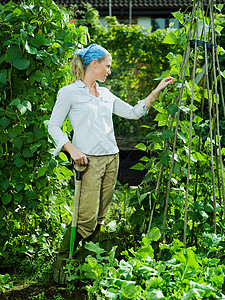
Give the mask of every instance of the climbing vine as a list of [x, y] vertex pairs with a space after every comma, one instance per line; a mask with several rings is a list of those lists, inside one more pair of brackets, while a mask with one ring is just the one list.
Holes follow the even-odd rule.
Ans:
[[[35, 1], [33, 0], [20, 5], [10, 2], [4, 6], [0, 6], [0, 35], [1, 39], [0, 56], [0, 191], [1, 198], [0, 213], [0, 260], [8, 259], [10, 253], [32, 253], [36, 245], [48, 245], [51, 241], [51, 235], [60, 220], [52, 204], [51, 196], [55, 195], [63, 189], [65, 197], [69, 196], [62, 179], [69, 179], [72, 173], [63, 166], [58, 165], [57, 161], [52, 155], [51, 147], [54, 147], [47, 132], [47, 125], [55, 100], [58, 89], [70, 81], [70, 58], [75, 48], [87, 44], [87, 30], [82, 26], [78, 28], [75, 23], [70, 23], [69, 15], [63, 7], [59, 8], [52, 0]], [[39, 233], [46, 232], [45, 236]]]

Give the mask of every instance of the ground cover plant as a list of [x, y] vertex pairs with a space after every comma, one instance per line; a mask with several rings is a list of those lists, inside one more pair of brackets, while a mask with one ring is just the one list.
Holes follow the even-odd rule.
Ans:
[[[224, 265], [219, 264], [220, 260], [215, 258], [211, 259], [209, 253], [201, 255], [197, 255], [194, 247], [184, 249], [183, 245], [180, 241], [175, 239], [171, 244], [161, 246], [168, 254], [168, 259], [161, 261], [155, 260], [154, 250], [151, 244], [158, 241], [160, 237], [160, 232], [158, 228], [153, 228], [150, 232], [142, 237], [141, 244], [136, 251], [132, 248], [127, 250], [122, 253], [124, 257], [119, 260], [115, 258], [115, 246], [108, 254], [96, 244], [96, 245], [91, 242], [86, 245], [87, 249], [95, 253], [95, 257], [89, 255], [84, 264], [77, 266], [71, 260], [67, 267], [69, 276], [68, 281], [68, 288], [74, 289], [76, 285], [76, 280], [83, 280], [87, 285], [89, 299], [192, 299], [224, 299], [225, 297], [222, 293], [222, 287], [224, 280]], [[224, 242], [224, 237], [209, 235], [203, 237], [203, 245], [207, 240], [213, 249], [212, 252], [217, 251], [221, 242]]]

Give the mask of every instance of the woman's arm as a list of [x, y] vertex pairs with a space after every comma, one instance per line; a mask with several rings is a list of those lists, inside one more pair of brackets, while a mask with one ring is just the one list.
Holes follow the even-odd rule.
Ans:
[[175, 81], [176, 80], [172, 77], [167, 77], [163, 79], [162, 80], [156, 88], [156, 89], [152, 91], [149, 95], [149, 96], [144, 99], [145, 100], [145, 104], [148, 111], [151, 107], [151, 103], [155, 101], [158, 97], [160, 93], [163, 89], [169, 85], [174, 83]]
[[134, 107], [118, 98], [114, 101], [113, 113], [121, 117], [129, 119], [138, 119], [144, 115], [147, 114], [151, 106], [151, 102], [155, 101], [163, 89], [170, 84], [172, 84], [176, 81], [171, 77], [167, 77], [162, 80], [157, 87], [153, 92], [149, 94], [150, 95], [143, 100], [140, 100]]

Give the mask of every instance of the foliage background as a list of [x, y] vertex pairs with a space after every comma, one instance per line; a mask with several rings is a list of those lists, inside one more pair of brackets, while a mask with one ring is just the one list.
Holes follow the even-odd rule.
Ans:
[[[155, 79], [169, 75], [178, 76], [183, 52], [185, 48], [185, 27], [172, 33], [170, 29], [151, 33], [137, 26], [128, 26], [118, 23], [115, 18], [108, 18], [108, 32], [100, 26], [98, 13], [87, 4], [85, 12], [78, 12], [72, 8], [68, 15], [64, 8], [59, 8], [50, 0], [28, 1], [23, 5], [18, 6], [12, 2], [1, 8], [1, 36], [2, 46], [0, 50], [0, 184], [1, 189], [0, 224], [0, 262], [2, 267], [18, 264], [28, 271], [41, 268], [45, 260], [52, 260], [71, 213], [70, 207], [73, 191], [73, 186], [70, 180], [72, 173], [66, 168], [67, 162], [63, 153], [57, 159], [52, 156], [53, 144], [48, 135], [46, 127], [59, 88], [70, 82], [71, 76], [68, 63], [75, 48], [94, 42], [104, 45], [113, 55], [112, 75], [105, 85], [121, 98], [133, 105], [140, 99], [144, 99], [157, 84]], [[165, 91], [146, 117], [138, 121], [130, 121], [114, 118], [117, 136], [132, 136], [145, 141], [136, 146], [140, 149], [146, 151], [147, 155], [136, 169], [146, 168], [148, 172], [141, 186], [133, 188], [118, 187], [114, 195], [113, 207], [107, 219], [108, 223], [102, 237], [105, 248], [109, 250], [112, 245], [118, 245], [116, 254], [125, 256], [121, 251], [130, 247], [138, 248], [141, 235], [147, 231], [152, 206], [156, 204], [153, 217], [153, 226], [161, 229], [164, 210], [166, 190], [171, 154], [171, 150], [163, 152], [165, 143], [173, 136], [173, 132], [168, 131], [168, 123], [171, 117], [177, 110], [177, 106], [169, 106], [179, 95], [179, 82], [173, 89]], [[200, 257], [211, 259], [217, 250], [218, 260], [215, 264], [224, 262], [224, 239], [222, 235], [225, 227], [219, 202], [217, 213], [220, 237], [211, 235], [213, 210], [210, 196], [211, 184], [211, 176], [208, 158], [208, 144], [204, 144], [201, 156], [197, 150], [199, 145], [198, 134], [202, 127], [205, 131], [204, 142], [208, 136], [207, 117], [206, 113], [203, 125], [196, 119], [194, 123], [195, 136], [192, 150], [197, 155], [192, 163], [192, 173], [200, 169], [201, 180], [199, 182], [197, 199], [195, 195], [196, 184], [193, 176], [191, 187], [191, 203], [189, 211], [188, 244], [196, 246], [196, 251]], [[168, 243], [178, 238], [182, 239], [185, 185], [186, 175], [189, 113], [183, 109], [177, 153], [177, 158], [173, 172], [173, 182], [169, 204], [168, 221], [166, 229], [166, 239]], [[165, 166], [163, 179], [160, 192], [157, 198], [153, 195], [161, 162]], [[157, 258], [159, 242], [158, 238], [153, 241], [153, 246], [139, 251], [143, 254], [147, 251], [154, 251]], [[110, 270], [127, 284], [128, 278], [120, 271]], [[168, 261], [172, 256], [169, 247], [165, 246], [163, 259]], [[178, 262], [183, 259], [180, 246], [173, 250], [179, 254], [176, 258]], [[224, 28], [218, 41], [223, 47], [225, 34]], [[66, 120], [62, 130], [70, 132], [70, 124]], [[118, 281], [112, 279], [115, 294], [118, 292]], [[102, 262], [89, 262], [89, 268], [93, 269]], [[212, 272], [218, 272], [221, 287], [221, 270], [213, 268]], [[184, 268], [189, 267], [189, 259], [182, 261]], [[224, 26], [224, 16], [220, 14], [219, 24]], [[224, 56], [220, 55], [220, 61], [223, 69]], [[186, 88], [184, 100], [190, 96]], [[134, 288], [134, 292], [140, 293], [144, 290]], [[224, 121], [221, 121], [221, 133], [224, 129]], [[195, 264], [194, 271], [199, 271], [200, 267]], [[88, 41], [87, 27], [92, 40]], [[183, 17], [178, 13], [177, 16], [181, 22]], [[197, 95], [201, 95], [202, 89], [197, 90]], [[110, 269], [103, 270], [106, 274]]]
[[12, 2], [0, 7], [1, 40], [0, 55], [0, 186], [1, 201], [0, 212], [0, 256], [1, 266], [12, 263], [25, 255], [32, 257], [39, 255], [49, 255], [57, 240], [54, 236], [60, 231], [60, 213], [58, 209], [59, 202], [54, 205], [54, 199], [59, 194], [57, 201], [60, 201], [60, 193], [63, 194], [63, 203], [66, 204], [71, 192], [66, 189], [67, 181], [71, 176], [72, 172], [65, 167], [62, 160], [58, 162], [52, 155], [53, 144], [49, 137], [47, 130], [47, 125], [55, 100], [57, 92], [61, 86], [69, 83], [71, 78], [70, 69], [68, 62], [74, 50], [80, 43], [85, 44], [87, 40], [87, 30], [83, 27], [77, 28], [74, 23], [70, 23], [69, 15], [64, 8], [59, 8], [52, 0], [28, 1], [25, 4], [19, 5]]

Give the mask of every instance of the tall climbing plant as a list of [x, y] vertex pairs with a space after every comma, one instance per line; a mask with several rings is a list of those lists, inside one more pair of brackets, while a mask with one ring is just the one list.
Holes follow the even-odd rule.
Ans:
[[[217, 11], [213, 14], [212, 1], [206, 9], [208, 16], [204, 15], [204, 10], [201, 1], [194, 1], [192, 14], [185, 14], [178, 12], [173, 15], [184, 25], [180, 30], [172, 31], [165, 37], [164, 43], [176, 46], [179, 45], [183, 46], [184, 51], [183, 57], [175, 52], [168, 53], [167, 57], [170, 63], [170, 69], [162, 75], [173, 74], [178, 79], [174, 89], [164, 91], [160, 96], [161, 100], [167, 93], [171, 103], [167, 106], [164, 101], [153, 104], [158, 113], [155, 119], [158, 126], [155, 132], [150, 131], [146, 138], [148, 145], [139, 145], [138, 147], [155, 154], [149, 158], [144, 158], [145, 166], [139, 164], [134, 168], [148, 168], [148, 173], [143, 183], [143, 189], [138, 198], [138, 202], [132, 201], [136, 208], [134, 215], [141, 216], [144, 222], [148, 216], [150, 226], [162, 226], [162, 240], [170, 241], [175, 237], [184, 238], [184, 244], [199, 244], [201, 232], [207, 232], [222, 233], [224, 225], [223, 191], [223, 167], [221, 163], [221, 152], [224, 153], [224, 148], [219, 149], [219, 127], [217, 123], [220, 114], [218, 110], [218, 99], [219, 99], [221, 115], [223, 115], [223, 95], [219, 96], [217, 86], [224, 76], [224, 72], [218, 72], [216, 77], [213, 72], [220, 70], [217, 61], [218, 56], [223, 57], [225, 53], [224, 49], [216, 43], [211, 36], [212, 32], [218, 36], [223, 29], [221, 23], [216, 16]], [[207, 27], [211, 29], [206, 34], [203, 30]], [[222, 5], [217, 8], [221, 10]]]
[[1, 42], [0, 53], [0, 203], [0, 259], [6, 259], [12, 254], [32, 252], [34, 248], [28, 245], [32, 236], [32, 244], [35, 248], [42, 233], [46, 231], [49, 238], [58, 222], [58, 216], [50, 213], [51, 203], [50, 196], [64, 188], [62, 179], [70, 178], [70, 172], [64, 167], [59, 168], [57, 161], [53, 158], [50, 147], [54, 147], [47, 132], [47, 125], [56, 97], [58, 89], [69, 82], [71, 78], [69, 61], [75, 48], [81, 47], [87, 43], [87, 29], [82, 26], [78, 28], [74, 22], [71, 23], [67, 12], [63, 7], [59, 7], [51, 0], [35, 1], [29, 0], [20, 5], [10, 2], [4, 6], [0, 6], [0, 38]]

